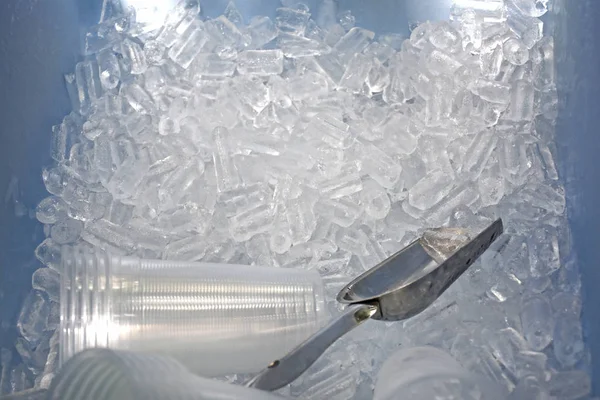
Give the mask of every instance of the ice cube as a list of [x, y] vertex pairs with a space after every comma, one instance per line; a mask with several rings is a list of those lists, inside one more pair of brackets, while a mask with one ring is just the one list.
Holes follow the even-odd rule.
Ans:
[[378, 147], [370, 143], [359, 143], [357, 146], [357, 151], [359, 152], [362, 163], [362, 171], [366, 173], [384, 188], [391, 188], [396, 184], [400, 177], [403, 168]]
[[74, 219], [69, 218], [56, 222], [52, 227], [50, 231], [50, 235], [54, 242], [60, 245], [66, 244], [73, 243], [79, 238], [83, 229], [83, 222]]
[[97, 220], [86, 225], [85, 230], [82, 235], [83, 240], [93, 245], [101, 248], [105, 250], [120, 249], [131, 254], [136, 249], [137, 245], [136, 239], [132, 237], [130, 232], [123, 228], [105, 220]]
[[155, 111], [156, 107], [152, 98], [146, 90], [136, 83], [132, 83], [127, 85], [121, 86], [121, 92], [130, 105], [135, 111], [143, 113], [151, 114]]
[[527, 343], [521, 334], [513, 328], [505, 328], [495, 332], [489, 332], [489, 337], [483, 336], [488, 340], [494, 356], [500, 361], [507, 370], [514, 374], [517, 374], [517, 356], [519, 352], [527, 350], [528, 346]]
[[375, 35], [374, 32], [362, 28], [354, 27], [349, 30], [334, 46], [334, 50], [340, 54], [343, 62], [346, 62], [356, 54], [362, 52], [369, 44], [373, 39]]
[[554, 327], [554, 320], [551, 307], [548, 299], [543, 296], [539, 295], [524, 300], [521, 309], [521, 321], [523, 329], [523, 335], [527, 341], [531, 349], [538, 351], [545, 349], [551, 343]]
[[553, 348], [556, 359], [560, 362], [562, 366], [567, 368], [575, 366], [576, 363], [580, 361], [584, 354], [585, 350], [582, 333], [581, 322], [578, 315], [570, 312], [566, 313], [559, 313], [556, 317], [556, 322], [553, 337]]
[[135, 206], [129, 204], [125, 204], [117, 200], [113, 200], [107, 208], [106, 213], [104, 216], [105, 219], [115, 224], [120, 225], [125, 225], [131, 220]]
[[121, 78], [121, 72], [118, 58], [111, 49], [105, 49], [96, 55], [97, 63], [98, 61], [100, 83], [105, 90], [110, 90], [117, 87]]
[[501, 45], [497, 45], [491, 52], [482, 53], [480, 57], [481, 59], [481, 67], [483, 76], [489, 79], [495, 79], [500, 73], [502, 65], [504, 58], [503, 52], [503, 48]]
[[345, 66], [338, 53], [330, 52], [332, 53], [321, 55], [316, 57], [316, 61], [322, 72], [326, 74], [333, 84], [333, 85], [337, 85], [341, 79], [345, 71]]
[[531, 51], [531, 59], [533, 62], [534, 84], [537, 89], [543, 91], [553, 89], [556, 83], [555, 71], [554, 42], [552, 37], [544, 37]]
[[207, 248], [207, 243], [203, 233], [202, 235], [195, 235], [170, 242], [166, 247], [164, 253], [164, 259], [187, 261], [198, 261], [205, 255]]
[[93, 105], [102, 95], [102, 89], [100, 79], [98, 75], [98, 66], [94, 61], [86, 60], [78, 63], [75, 68], [75, 80], [77, 88], [77, 93], [79, 104], [79, 114], [86, 115], [90, 113]]
[[301, 10], [284, 7], [276, 9], [276, 13], [275, 22], [277, 26], [281, 31], [291, 33], [298, 35], [302, 35], [304, 33], [307, 24], [310, 17], [310, 13]]
[[361, 191], [363, 187], [358, 170], [351, 167], [344, 168], [340, 174], [330, 179], [325, 180], [319, 183], [319, 187], [322, 194], [333, 199], [344, 197]]
[[354, 138], [354, 132], [351, 131], [349, 125], [344, 122], [339, 116], [326, 113], [320, 113], [314, 117], [307, 128], [308, 134], [315, 138], [320, 139], [332, 147], [345, 149], [352, 145]]
[[545, 14], [548, 10], [548, 6], [549, 0], [511, 0], [510, 3], [525, 15], [532, 17], [539, 17]]
[[357, 53], [351, 58], [345, 71], [339, 83], [339, 85], [356, 93], [362, 92], [368, 75], [371, 69], [371, 60], [359, 53]]
[[479, 96], [483, 99], [490, 102], [500, 104], [508, 104], [510, 100], [510, 87], [500, 82], [478, 79], [470, 88], [473, 93]]
[[54, 270], [50, 268], [40, 268], [34, 272], [32, 278], [32, 287], [37, 290], [45, 292], [48, 297], [51, 301], [58, 302], [60, 293], [60, 277], [58, 273]]
[[243, 28], [245, 24], [244, 23], [243, 17], [236, 5], [234, 1], [230, 1], [227, 5], [223, 13], [225, 17], [239, 28]]
[[229, 223], [230, 231], [233, 239], [239, 242], [245, 241], [257, 234], [269, 231], [272, 225], [274, 216], [272, 207], [268, 204], [263, 204], [253, 208], [242, 212], [230, 218]]
[[191, 71], [198, 76], [209, 78], [220, 78], [234, 75], [236, 64], [233, 60], [223, 60], [218, 55], [210, 53], [202, 53], [198, 54], [190, 67]]
[[529, 61], [529, 50], [523, 43], [523, 42], [516, 38], [510, 38], [503, 43], [504, 56], [507, 61], [514, 65], [522, 65]]
[[362, 207], [351, 199], [347, 197], [343, 197], [335, 200], [320, 199], [315, 205], [314, 211], [319, 215], [326, 218], [343, 227], [348, 227], [354, 223], [360, 215], [362, 211]]
[[286, 216], [289, 226], [291, 235], [292, 243], [294, 246], [309, 240], [313, 233], [316, 227], [316, 219], [313, 210], [313, 201], [306, 196], [302, 196], [297, 199], [292, 199], [287, 202], [286, 209]]
[[191, 25], [190, 25], [177, 40], [170, 49], [168, 53], [169, 58], [179, 65], [184, 68], [188, 68], [198, 53], [201, 51], [202, 47], [206, 42], [208, 40], [204, 25], [201, 21], [197, 20]]
[[518, 80], [513, 83], [511, 90], [509, 111], [507, 113], [507, 119], [514, 121], [531, 121], [534, 116], [534, 100], [535, 94], [533, 86], [530, 82], [523, 80]]
[[366, 214], [375, 219], [382, 219], [387, 216], [391, 208], [391, 203], [387, 193], [378, 183], [373, 180], [368, 180], [363, 183], [363, 188], [361, 192], [361, 196], [365, 209]]
[[180, 132], [180, 127], [179, 122], [175, 119], [166, 116], [161, 118], [158, 125], [158, 130], [159, 134], [163, 136], [174, 135]]
[[239, 54], [237, 62], [237, 71], [242, 75], [253, 75], [264, 76], [281, 74], [283, 70], [283, 54], [281, 50], [248, 50]]
[[436, 204], [450, 193], [454, 185], [453, 180], [447, 174], [440, 170], [436, 170], [428, 174], [408, 190], [408, 201], [410, 205], [420, 210], [427, 210]]
[[251, 20], [247, 28], [248, 33], [250, 34], [251, 40], [250, 47], [256, 49], [260, 48], [275, 38], [278, 34], [277, 28], [273, 22], [269, 17], [265, 16], [254, 16]]
[[144, 47], [143, 49], [146, 60], [149, 65], [162, 65], [165, 61], [166, 46], [162, 43], [156, 40], [149, 40], [144, 43]]
[[43, 264], [55, 270], [59, 271], [61, 263], [61, 254], [60, 245], [54, 242], [52, 239], [48, 238], [43, 241], [35, 250], [35, 255], [38, 260]]
[[453, 56], [441, 50], [437, 49], [433, 49], [426, 57], [426, 64], [430, 72], [434, 75], [451, 75], [462, 66], [461, 62]]
[[356, 20], [354, 16], [349, 9], [338, 13], [337, 16], [338, 23], [347, 31], [354, 27]]
[[509, 7], [508, 10], [508, 17], [507, 22], [510, 28], [520, 39], [527, 48], [531, 49], [543, 36], [543, 22], [537, 18], [533, 18], [522, 14], [519, 10]]
[[37, 290], [31, 290], [24, 301], [18, 318], [17, 325], [20, 334], [29, 342], [35, 345], [41, 340], [44, 335], [44, 331], [46, 327], [49, 311], [49, 303], [41, 292]]
[[530, 267], [531, 275], [535, 277], [549, 276], [560, 268], [560, 251], [557, 233], [552, 227], [542, 225], [534, 230], [531, 234], [529, 243]]
[[290, 58], [298, 58], [328, 54], [332, 49], [326, 44], [313, 39], [292, 34], [285, 33], [281, 32], [277, 38], [277, 44], [282, 51], [284, 56]]
[[481, 174], [498, 142], [498, 138], [493, 130], [488, 129], [480, 132], [474, 135], [471, 143], [466, 153], [465, 158], [461, 167], [461, 172], [474, 179], [478, 178]]
[[126, 39], [121, 44], [121, 53], [123, 56], [123, 61], [127, 66], [127, 70], [129, 70], [131, 74], [136, 75], [144, 73], [148, 67], [146, 56], [142, 48], [139, 44], [132, 40]]
[[54, 196], [49, 196], [44, 199], [40, 202], [36, 208], [36, 217], [41, 223], [48, 224], [53, 224], [62, 220], [67, 217], [67, 205], [60, 197]]
[[218, 192], [224, 192], [234, 189], [240, 184], [239, 176], [235, 165], [230, 153], [230, 147], [229, 132], [227, 128], [223, 127], [218, 127], [213, 130], [213, 140], [215, 145], [215, 149], [213, 153], [213, 160], [215, 167], [215, 172]]
[[497, 175], [490, 175], [488, 176], [482, 176], [478, 181], [478, 185], [480, 197], [481, 201], [484, 206], [489, 206], [498, 204], [505, 194], [505, 186], [504, 177]]
[[287, 252], [292, 245], [292, 240], [290, 231], [290, 227], [286, 219], [282, 217], [278, 217], [273, 225], [273, 229], [270, 235], [269, 240], [269, 246], [271, 250], [275, 253], [279, 254], [283, 254]]

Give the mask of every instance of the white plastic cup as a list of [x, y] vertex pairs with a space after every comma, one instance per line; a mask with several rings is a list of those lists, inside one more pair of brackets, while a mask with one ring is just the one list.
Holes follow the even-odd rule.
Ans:
[[442, 398], [453, 398], [465, 400], [497, 400], [504, 399], [502, 392], [494, 383], [483, 377], [469, 372], [447, 353], [434, 347], [425, 346], [403, 349], [399, 350], [386, 360], [378, 374], [374, 394], [374, 400], [409, 400], [413, 399], [426, 400], [434, 400]]
[[210, 399], [229, 400], [276, 400], [282, 397], [270, 393], [197, 376], [191, 373], [177, 361], [169, 357], [105, 349], [90, 349], [77, 354], [62, 367], [50, 386], [46, 400], [167, 400], [171, 399], [184, 400]]
[[313, 271], [237, 265], [150, 260], [110, 255], [103, 252], [79, 248], [65, 247], [62, 254], [61, 297], [60, 356], [61, 364], [80, 351], [89, 348], [101, 347], [163, 354], [173, 357], [195, 373], [206, 376], [215, 376], [231, 373], [247, 373], [258, 372], [272, 361], [283, 356], [319, 329], [328, 319], [324, 304], [323, 287], [319, 274]]

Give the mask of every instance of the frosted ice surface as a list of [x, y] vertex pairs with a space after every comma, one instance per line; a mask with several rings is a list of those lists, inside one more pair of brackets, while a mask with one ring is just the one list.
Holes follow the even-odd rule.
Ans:
[[[309, 398], [364, 398], [385, 355], [397, 345], [429, 344], [452, 350], [456, 358], [500, 384], [513, 398], [551, 395], [568, 398], [587, 391], [588, 381], [573, 368], [586, 367], [589, 358], [581, 337], [579, 283], [566, 222], [566, 201], [555, 161], [554, 127], [558, 106], [553, 39], [543, 35], [542, 15], [551, 6], [547, 0], [473, 0], [454, 2], [449, 21], [413, 24], [410, 39], [396, 33], [380, 34], [360, 27], [360, 15], [338, 8], [338, 2], [325, 0], [313, 11], [303, 3], [287, 0], [270, 17], [257, 15], [246, 21], [235, 3], [229, 2], [218, 18], [202, 17], [198, 2], [183, 0], [151, 32], [138, 25], [130, 14], [106, 20], [85, 35], [86, 58], [65, 76], [74, 111], [52, 130], [51, 155], [56, 164], [43, 169], [42, 178], [50, 197], [41, 200], [35, 212], [47, 235], [34, 254], [48, 268], [37, 270], [32, 282], [41, 295], [56, 301], [56, 271], [60, 271], [60, 246], [64, 243], [96, 246], [121, 255], [315, 269], [324, 277], [328, 304], [335, 311], [334, 295], [344, 283], [419, 237], [426, 228], [451, 225], [482, 228], [502, 216], [507, 234], [426, 312], [404, 323], [381, 324], [343, 340], [343, 351], [333, 348], [306, 375], [292, 385], [289, 392]], [[57, 304], [52, 302], [46, 329], [56, 328]], [[37, 385], [48, 385], [53, 373], [47, 370], [36, 375]], [[560, 388], [571, 377], [581, 382], [581, 387]], [[25, 385], [23, 370], [14, 378]]]

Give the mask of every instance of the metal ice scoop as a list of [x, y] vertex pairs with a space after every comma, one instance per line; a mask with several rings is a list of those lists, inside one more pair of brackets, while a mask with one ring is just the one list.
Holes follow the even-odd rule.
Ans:
[[348, 305], [344, 313], [281, 359], [273, 361], [269, 366], [250, 381], [247, 385], [255, 388], [272, 391], [291, 383], [305, 371], [323, 354], [325, 350], [339, 338], [370, 318], [378, 320], [395, 321], [409, 318], [423, 311], [430, 305], [459, 277], [466, 271], [503, 231], [502, 221], [499, 219], [473, 238], [466, 230], [458, 228], [438, 228], [427, 231], [418, 239], [374, 267], [359, 276], [343, 288], [336, 297], [338, 301]]

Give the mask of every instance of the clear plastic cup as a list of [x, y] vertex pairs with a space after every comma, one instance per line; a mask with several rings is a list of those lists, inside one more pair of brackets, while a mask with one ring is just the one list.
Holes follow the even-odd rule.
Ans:
[[163, 354], [173, 357], [195, 373], [206, 376], [215, 376], [230, 373], [246, 373], [257, 372], [270, 362], [283, 356], [319, 329], [328, 319], [324, 304], [322, 281], [317, 273], [312, 271], [236, 265], [150, 260], [110, 255], [103, 252], [80, 248], [64, 247], [62, 256], [61, 295], [60, 358], [61, 364], [78, 352], [87, 348], [102, 347]]
[[197, 376], [191, 373], [182, 365], [170, 357], [104, 349], [90, 349], [77, 354], [66, 363], [53, 381], [45, 400], [166, 400], [172, 399], [185, 400], [209, 399], [230, 400], [276, 400], [282, 397], [270, 393]]
[[386, 360], [378, 374], [374, 394], [374, 400], [410, 400], [414, 399], [425, 400], [450, 399], [475, 400], [499, 400], [505, 398], [501, 388], [484, 377], [471, 373], [463, 368], [455, 359], [445, 352], [436, 348], [427, 346], [402, 349], [396, 352]]

